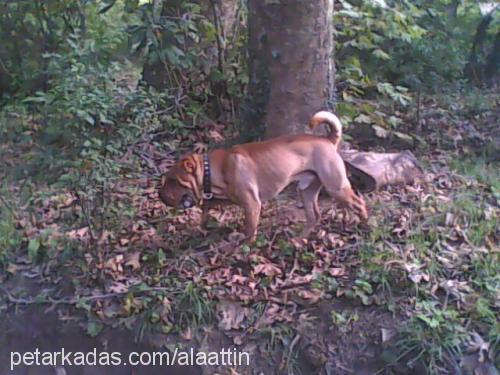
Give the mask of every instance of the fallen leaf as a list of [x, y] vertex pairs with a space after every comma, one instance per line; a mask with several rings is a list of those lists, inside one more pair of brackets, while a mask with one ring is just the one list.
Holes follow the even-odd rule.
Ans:
[[107, 260], [104, 264], [104, 268], [110, 270], [114, 272], [123, 272], [123, 270], [122, 266], [124, 258], [123, 254], [119, 254]]
[[89, 231], [89, 227], [84, 227], [82, 228], [73, 230], [66, 232], [66, 234], [69, 238], [81, 240], [83, 239], [88, 235]]
[[243, 308], [239, 303], [227, 301], [221, 301], [217, 306], [217, 311], [219, 320], [218, 327], [225, 331], [241, 328], [242, 324], [248, 315], [248, 308]]
[[382, 138], [384, 139], [388, 137], [388, 131], [382, 127], [377, 125], [372, 125], [373, 131], [374, 129], [375, 134], [378, 138]]
[[265, 263], [265, 264], [254, 265], [254, 273], [258, 275], [259, 274], [263, 274], [266, 276], [270, 277], [278, 275], [281, 275], [282, 272], [281, 269], [273, 264], [269, 263]]

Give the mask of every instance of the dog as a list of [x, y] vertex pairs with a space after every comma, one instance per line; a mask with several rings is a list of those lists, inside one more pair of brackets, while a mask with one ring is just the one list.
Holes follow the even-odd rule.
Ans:
[[355, 211], [364, 222], [368, 217], [364, 199], [355, 193], [347, 177], [345, 165], [337, 150], [342, 137], [342, 125], [337, 116], [327, 111], [321, 111], [312, 116], [309, 123], [310, 129], [315, 129], [321, 124], [326, 124], [330, 130], [327, 136], [319, 136], [307, 134], [284, 136], [264, 141], [237, 145], [227, 149], [217, 149], [205, 155], [193, 154], [183, 157], [163, 176], [159, 193], [160, 199], [168, 206], [187, 208], [200, 204], [203, 209], [201, 226], [206, 227], [209, 209], [219, 204], [236, 204], [243, 207], [245, 216], [244, 235], [252, 243], [256, 238], [262, 203], [274, 197], [293, 182], [298, 182], [298, 187], [306, 216], [306, 225], [301, 235], [307, 237], [321, 218], [318, 203], [318, 195], [323, 186], [331, 197]]

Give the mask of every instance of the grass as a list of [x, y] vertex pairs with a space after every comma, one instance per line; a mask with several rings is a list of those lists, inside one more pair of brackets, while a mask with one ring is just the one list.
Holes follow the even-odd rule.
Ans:
[[[499, 325], [495, 311], [498, 311], [498, 291], [500, 287], [500, 268], [498, 256], [498, 211], [493, 210], [500, 186], [497, 166], [478, 160], [452, 160], [450, 167], [461, 175], [466, 175], [469, 181], [462, 185], [449, 203], [429, 211], [435, 214], [427, 215], [420, 223], [416, 222], [403, 246], [414, 250], [402, 257], [400, 252], [380, 251], [370, 257], [368, 251], [361, 252], [362, 268], [376, 273], [383, 282], [379, 286], [385, 294], [395, 289], [407, 294], [413, 305], [401, 312], [410, 318], [399, 328], [399, 339], [392, 345], [398, 354], [397, 358], [411, 368], [418, 360], [425, 364], [430, 374], [444, 374], [451, 368], [458, 368], [459, 362], [474, 335], [479, 334], [490, 346], [489, 357], [497, 362], [500, 337]], [[402, 284], [391, 273], [387, 273], [384, 264], [400, 264], [405, 263], [421, 267], [421, 274], [426, 277], [413, 284]], [[435, 204], [435, 200], [428, 200], [420, 207], [427, 210]], [[377, 239], [386, 235], [375, 234], [374, 245]], [[379, 233], [385, 233], [383, 223]]]
[[300, 335], [292, 325], [288, 323], [281, 323], [268, 327], [264, 327], [260, 330], [259, 335], [264, 343], [266, 353], [281, 354], [281, 362], [279, 366], [281, 371], [288, 374], [293, 374], [302, 375], [303, 372], [299, 364], [299, 346]]
[[6, 188], [3, 188], [0, 192], [1, 197], [0, 198], [0, 267], [5, 266], [10, 256], [14, 253], [21, 247], [23, 240], [22, 235], [17, 226], [17, 218], [15, 214], [14, 208], [11, 204], [12, 200], [10, 194]]
[[489, 163], [482, 158], [477, 158], [473, 159], [469, 158], [465, 159], [455, 158], [450, 160], [450, 168], [456, 172], [462, 175], [468, 176], [475, 179], [482, 183], [490, 185], [491, 188], [494, 194], [500, 192], [500, 177], [498, 173], [498, 163], [491, 162]]
[[[497, 358], [500, 333], [496, 315], [500, 285], [498, 255], [491, 247], [498, 230], [498, 216], [488, 210], [493, 203], [499, 182], [494, 166], [481, 162], [453, 160], [450, 165], [457, 174], [468, 176], [461, 185], [452, 191], [451, 201], [444, 203], [432, 198], [416, 202], [404, 234], [397, 235], [398, 217], [382, 214], [388, 207], [396, 213], [404, 209], [398, 204], [386, 205], [382, 202], [373, 206], [373, 215], [378, 218], [353, 255], [358, 264], [351, 267], [348, 281], [322, 274], [310, 286], [323, 289], [332, 300], [340, 292], [355, 304], [376, 306], [389, 312], [400, 321], [396, 338], [390, 344], [390, 349], [395, 353], [387, 363], [387, 372], [396, 361], [409, 369], [422, 362], [431, 374], [443, 374], [446, 370], [455, 366], [468, 347], [472, 337], [477, 334], [490, 344], [490, 358]], [[156, 283], [170, 285], [175, 293], [151, 293], [146, 296], [128, 294], [122, 301], [122, 308], [131, 318], [120, 318], [124, 323], [134, 316], [137, 341], [158, 327], [165, 333], [181, 333], [188, 329], [207, 326], [215, 322], [216, 299], [199, 279], [180, 278], [178, 274], [158, 277], [171, 262], [164, 250], [144, 251], [140, 258], [152, 273], [149, 277]], [[301, 341], [296, 339], [299, 330], [291, 324], [280, 322], [254, 332], [264, 342], [269, 352], [283, 352], [281, 370], [291, 374], [298, 374], [303, 371], [300, 361]], [[0, 216], [1, 261], [6, 262], [9, 254], [22, 247], [24, 241], [16, 225], [16, 219], [10, 209], [2, 209]], [[317, 259], [314, 247], [296, 250], [284, 238], [278, 237], [276, 245], [280, 255], [273, 261], [297, 259], [303, 270], [311, 270]], [[349, 328], [363, 310], [351, 316], [348, 311], [337, 310], [330, 313], [330, 325], [347, 337], [351, 334]], [[87, 311], [89, 320], [87, 332], [93, 335], [100, 333], [102, 326], [89, 304]], [[244, 246], [240, 249], [243, 256], [262, 254], [267, 248], [268, 235], [259, 236], [259, 249], [255, 252]], [[262, 316], [267, 304], [260, 302], [249, 306], [257, 316]], [[200, 266], [196, 258], [188, 257], [182, 261], [187, 268], [195, 270]], [[260, 279], [260, 287], [270, 287], [274, 278], [264, 277]], [[76, 248], [73, 261], [83, 256]], [[228, 267], [242, 262], [229, 260]], [[52, 246], [42, 238], [41, 246]], [[72, 261], [71, 257], [63, 257], [62, 262]], [[51, 196], [45, 192], [40, 192], [41, 196]], [[84, 275], [87, 271], [83, 265], [81, 271]], [[247, 258], [250, 268], [254, 264]]]
[[[61, 242], [51, 242], [50, 225], [41, 225], [66, 195], [56, 188], [27, 183], [33, 192], [28, 209], [39, 228], [30, 236], [18, 229], [16, 212], [8, 206], [21, 207], [4, 187], [0, 204], [0, 266], [15, 263], [15, 255], [27, 255], [34, 268], [51, 261], [51, 274], [56, 280], [61, 269], [73, 271], [74, 295], [88, 296], [92, 293], [109, 294], [107, 287], [116, 281], [129, 280], [141, 283], [152, 290], [140, 294], [132, 289], [111, 299], [87, 301], [79, 307], [86, 314], [88, 334], [97, 335], [103, 327], [100, 316], [108, 317], [108, 323], [135, 329], [138, 342], [149, 332], [181, 334], [217, 324], [216, 306], [223, 298], [230, 298], [252, 311], [239, 331], [245, 337], [258, 343], [264, 354], [283, 353], [275, 368], [295, 375], [303, 371], [301, 356], [305, 338], [299, 327], [302, 313], [309, 314], [313, 309], [291, 288], [280, 294], [276, 279], [284, 283], [292, 273], [301, 278], [317, 271], [311, 282], [296, 288], [302, 292], [320, 289], [325, 293], [319, 303], [335, 304], [342, 295], [345, 305], [322, 317], [313, 317], [340, 333], [341, 344], [353, 342], [366, 332], [352, 332], [352, 326], [368, 319], [368, 329], [377, 334], [379, 325], [370, 324], [367, 314], [390, 315], [398, 334], [387, 344], [394, 354], [386, 367], [388, 374], [396, 361], [409, 369], [422, 362], [431, 374], [443, 374], [456, 367], [476, 335], [489, 344], [488, 356], [492, 359], [498, 358], [500, 327], [497, 316], [500, 285], [500, 269], [498, 259], [498, 201], [500, 194], [499, 166], [481, 159], [450, 158], [447, 166], [425, 157], [423, 161], [430, 171], [435, 166], [450, 179], [444, 187], [432, 180], [421, 194], [402, 188], [374, 194], [370, 206], [372, 212], [369, 231], [344, 232], [338, 229], [336, 217], [319, 229], [353, 248], [351, 253], [313, 236], [303, 248], [297, 248], [279, 223], [273, 224], [273, 233], [262, 230], [255, 245], [220, 247], [226, 238], [217, 227], [205, 238], [184, 214], [166, 215], [151, 196], [141, 196], [141, 185], [116, 198], [103, 193], [106, 204], [101, 206], [98, 193], [89, 203], [95, 203], [97, 227], [110, 232], [110, 241], [101, 243], [98, 251], [87, 244], [63, 237]], [[66, 211], [57, 223], [61, 232], [87, 225], [82, 207]], [[266, 328], [256, 324], [271, 303], [279, 305], [277, 315], [286, 313], [298, 320], [292, 323], [275, 318]], [[135, 181], [148, 178], [140, 158], [135, 158], [129, 168]], [[272, 264], [281, 274], [255, 275], [254, 267], [265, 263]], [[239, 292], [244, 293], [247, 281], [255, 283], [256, 299], [239, 300]], [[132, 270], [127, 264], [127, 254], [140, 251], [140, 268]], [[320, 267], [330, 256], [333, 260], [329, 266], [346, 271], [343, 275], [330, 274]], [[331, 332], [318, 332], [318, 338], [327, 341]], [[152, 239], [164, 241], [158, 245], [151, 244]], [[316, 325], [307, 329], [315, 333]]]
[[197, 327], [203, 325], [207, 325], [211, 323], [214, 313], [214, 302], [208, 299], [205, 292], [193, 283], [189, 281], [185, 286], [183, 293], [180, 294], [176, 302], [176, 312], [178, 315], [178, 327]]

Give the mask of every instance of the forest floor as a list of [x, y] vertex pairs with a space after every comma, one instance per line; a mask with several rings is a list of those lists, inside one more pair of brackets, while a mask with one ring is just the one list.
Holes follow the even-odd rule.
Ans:
[[[213, 352], [233, 346], [250, 354], [251, 366], [234, 368], [212, 366], [170, 369], [172, 374], [269, 374], [273, 373], [332, 374], [423, 374], [427, 373], [498, 374], [500, 335], [498, 321], [500, 280], [499, 247], [500, 184], [498, 150], [500, 146], [498, 96], [493, 96], [489, 108], [476, 114], [464, 113], [466, 104], [455, 111], [430, 99], [423, 103], [419, 129], [413, 128], [414, 113], [408, 115], [408, 125], [397, 129], [413, 136], [410, 144], [396, 144], [391, 136], [360, 145], [365, 149], [393, 151], [410, 148], [425, 168], [425, 179], [411, 186], [389, 187], [365, 196], [370, 214], [368, 225], [360, 227], [354, 214], [335, 207], [327, 196], [321, 196], [322, 220], [315, 233], [307, 241], [296, 237], [303, 224], [303, 211], [297, 207], [293, 188], [264, 206], [257, 242], [251, 246], [239, 244], [237, 230], [243, 218], [238, 207], [212, 212], [209, 231], [199, 229], [199, 208], [177, 213], [163, 206], [156, 195], [160, 174], [168, 169], [179, 154], [179, 140], [166, 139], [164, 134], [146, 133], [127, 148], [120, 159], [126, 171], [111, 185], [113, 207], [125, 207], [120, 223], [96, 234], [84, 206], [70, 189], [25, 178], [12, 179], [7, 169], [28, 162], [35, 144], [2, 144], [3, 178], [0, 228], [3, 244], [18, 247], [2, 259], [0, 294], [0, 374], [6, 373], [10, 365], [7, 351], [57, 350], [63, 347], [69, 350], [150, 351], [181, 347]], [[95, 368], [77, 367], [64, 369], [18, 367], [15, 374], [115, 374], [164, 373], [164, 368]], [[204, 151], [209, 141], [225, 141], [226, 126], [210, 123], [207, 128], [197, 128], [187, 137], [197, 151]]]

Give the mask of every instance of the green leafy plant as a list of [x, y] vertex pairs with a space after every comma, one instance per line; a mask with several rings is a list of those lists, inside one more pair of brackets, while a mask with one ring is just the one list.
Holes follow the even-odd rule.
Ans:
[[[0, 200], [0, 266], [5, 266], [9, 258], [22, 244], [22, 236], [20, 232], [16, 227], [16, 218], [13, 209], [3, 197]], [[5, 189], [1, 189], [4, 190], [0, 194], [4, 194]]]
[[213, 301], [206, 298], [206, 292], [196, 287], [192, 282], [188, 282], [185, 286], [184, 291], [178, 297], [175, 303], [176, 309], [179, 319], [179, 327], [190, 326], [194, 325], [198, 326], [204, 323], [209, 323], [213, 316]]
[[463, 324], [459, 319], [458, 313], [454, 310], [450, 308], [443, 308], [435, 302], [427, 301], [423, 301], [418, 303], [416, 307], [418, 311], [405, 326], [401, 329], [400, 338], [394, 347], [397, 348], [399, 360], [403, 358], [409, 368], [413, 368], [418, 361], [422, 361], [427, 364], [427, 368], [431, 374], [438, 374], [443, 372], [446, 363], [451, 360], [460, 356], [469, 337]]

